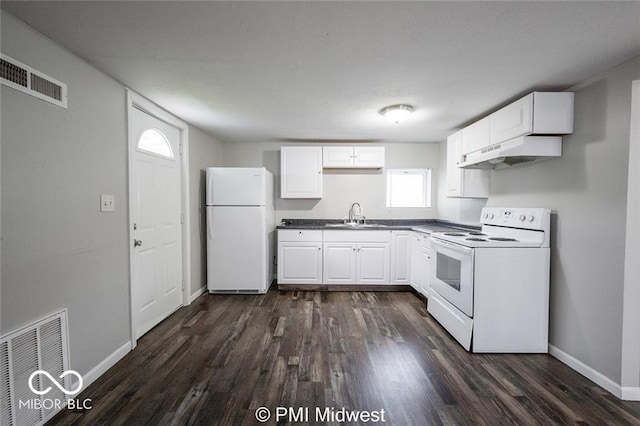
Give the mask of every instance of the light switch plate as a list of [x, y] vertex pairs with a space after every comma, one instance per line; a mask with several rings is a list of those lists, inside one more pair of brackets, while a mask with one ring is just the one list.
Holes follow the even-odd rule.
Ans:
[[102, 212], [113, 212], [115, 209], [115, 199], [114, 195], [104, 195], [104, 194], [100, 196], [101, 207], [100, 208], [101, 213]]

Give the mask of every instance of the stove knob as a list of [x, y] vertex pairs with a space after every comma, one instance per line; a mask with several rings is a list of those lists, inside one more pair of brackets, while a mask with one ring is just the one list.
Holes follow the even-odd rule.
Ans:
[[519, 220], [523, 222], [524, 220], [525, 222], [526, 216], [522, 214], [520, 215], [519, 216]]
[[494, 214], [492, 213], [489, 214], [489, 219], [493, 219], [494, 218]]
[[533, 217], [535, 216], [532, 215], [528, 216], [527, 220], [530, 222], [533, 222], [535, 218]]
[[483, 218], [486, 219], [487, 219], [489, 215], [487, 214], [489, 213], [484, 213]]

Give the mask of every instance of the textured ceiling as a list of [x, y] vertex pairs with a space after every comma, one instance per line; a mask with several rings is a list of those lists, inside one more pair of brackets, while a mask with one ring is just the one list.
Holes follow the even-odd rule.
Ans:
[[[347, 141], [440, 142], [453, 130], [535, 89], [562, 90], [640, 54], [640, 2], [173, 2], [3, 2], [1, 7], [142, 95], [222, 141]], [[408, 102], [417, 108], [410, 120], [399, 125], [391, 124], [377, 113], [383, 106]]]

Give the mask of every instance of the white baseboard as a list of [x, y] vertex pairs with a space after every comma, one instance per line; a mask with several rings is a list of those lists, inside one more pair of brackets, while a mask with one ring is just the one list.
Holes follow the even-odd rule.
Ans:
[[190, 299], [190, 303], [191, 303], [197, 299], [199, 297], [206, 291], [206, 287], [203, 286], [193, 294], [191, 295]]
[[118, 362], [120, 360], [131, 351], [131, 343], [132, 342], [128, 341], [116, 350], [101, 362], [95, 367], [85, 374], [83, 376], [83, 388], [85, 389], [92, 383]]
[[[621, 385], [616, 383], [612, 380], [570, 355], [550, 344], [549, 347], [549, 354], [573, 369], [595, 383], [611, 393], [615, 396], [621, 399], [626, 399]], [[640, 391], [640, 389], [631, 388], [623, 388], [626, 389], [630, 389], [632, 395], [634, 389], [636, 391]]]
[[621, 399], [627, 401], [640, 401], [640, 387], [622, 387], [621, 390]]

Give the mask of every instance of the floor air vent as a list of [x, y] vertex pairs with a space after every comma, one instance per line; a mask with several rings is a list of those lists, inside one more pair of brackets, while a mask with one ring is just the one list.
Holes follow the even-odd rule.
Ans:
[[[41, 425], [54, 416], [61, 408], [47, 404], [44, 400], [65, 400], [65, 394], [55, 386], [51, 386], [51, 391], [41, 396], [34, 394], [29, 387], [29, 379], [32, 373], [38, 370], [44, 370], [57, 379], [68, 367], [68, 349], [67, 312], [64, 310], [0, 338], [0, 381], [1, 411], [0, 424], [8, 426]], [[44, 376], [38, 375], [34, 377], [34, 387], [42, 389], [51, 385], [50, 383], [40, 383]], [[67, 375], [64, 387], [70, 389]], [[33, 403], [37, 399], [42, 403]]]
[[0, 57], [0, 82], [4, 85], [23, 92], [56, 105], [67, 108], [67, 88], [66, 84], [60, 82], [14, 59], [2, 54]]

